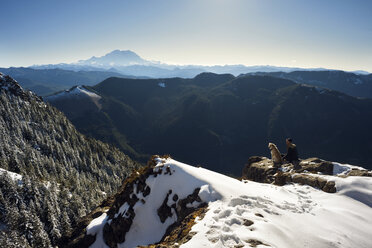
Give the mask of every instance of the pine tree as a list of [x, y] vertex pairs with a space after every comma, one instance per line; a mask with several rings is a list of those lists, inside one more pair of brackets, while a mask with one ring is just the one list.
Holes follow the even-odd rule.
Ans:
[[62, 233], [65, 237], [65, 235], [69, 235], [70, 234], [72, 230], [71, 225], [72, 227], [70, 219], [68, 215], [67, 211], [63, 211], [61, 218], [61, 229], [63, 233]]
[[43, 225], [39, 218], [35, 218], [32, 220], [33, 228], [34, 226], [33, 239], [32, 247], [50, 247], [51, 245], [48, 235], [45, 231], [43, 227]]

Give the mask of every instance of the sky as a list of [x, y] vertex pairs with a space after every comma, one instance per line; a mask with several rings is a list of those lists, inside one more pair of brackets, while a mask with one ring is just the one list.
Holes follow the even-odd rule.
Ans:
[[69, 63], [95, 56], [101, 56], [115, 49], [134, 51], [145, 59], [174, 64], [222, 65], [226, 64], [267, 65], [312, 68], [323, 68], [347, 70], [363, 70], [372, 72], [372, 1], [350, 0], [174, 0], [63, 0], [0, 0], [1, 11], [0, 32], [0, 67], [23, 66], [42, 64]]

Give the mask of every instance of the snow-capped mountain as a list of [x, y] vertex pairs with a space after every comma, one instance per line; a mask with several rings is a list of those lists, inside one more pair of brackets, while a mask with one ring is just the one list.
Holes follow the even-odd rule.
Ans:
[[81, 65], [92, 66], [97, 67], [110, 68], [118, 66], [127, 66], [141, 64], [139, 65], [149, 64], [150, 62], [145, 60], [135, 53], [129, 50], [122, 51], [120, 50], [115, 50], [105, 55], [100, 57], [96, 57], [94, 56], [89, 59], [85, 60], [82, 60], [78, 61], [77, 65]]
[[[123, 185], [120, 192], [86, 217], [75, 232], [65, 247], [120, 247], [130, 248], [139, 246], [144, 247], [284, 247], [370, 247], [372, 240], [370, 233], [372, 229], [372, 211], [370, 198], [372, 194], [372, 177], [351, 176], [350, 171], [364, 169], [333, 163], [332, 176], [319, 173], [313, 175], [333, 182], [337, 193], [328, 193], [311, 186], [292, 183], [281, 186], [231, 178], [200, 167], [195, 167], [178, 162], [168, 157], [155, 157], [148, 166], [134, 173]], [[292, 172], [294, 177], [308, 172]], [[289, 169], [290, 165], [280, 170]], [[311, 165], [316, 162], [305, 162]]]

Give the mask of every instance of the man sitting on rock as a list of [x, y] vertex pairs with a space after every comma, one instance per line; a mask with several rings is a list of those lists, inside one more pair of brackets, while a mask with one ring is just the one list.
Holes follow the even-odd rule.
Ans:
[[302, 168], [301, 167], [299, 164], [298, 153], [296, 145], [294, 144], [292, 139], [291, 138], [287, 138], [286, 141], [287, 150], [287, 154], [283, 156], [283, 160], [287, 161], [288, 162], [293, 164], [294, 166], [294, 170], [298, 170]]

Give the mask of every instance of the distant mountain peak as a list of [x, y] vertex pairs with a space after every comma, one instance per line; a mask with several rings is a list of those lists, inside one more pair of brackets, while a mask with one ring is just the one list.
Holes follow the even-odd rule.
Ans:
[[[142, 59], [139, 55], [134, 52], [130, 50], [121, 50], [118, 49], [114, 50], [108, 53], [103, 56], [97, 58], [107, 57], [116, 56], [121, 56], [125, 57], [127, 56], [131, 56]], [[92, 56], [96, 58], [98, 57]]]
[[130, 50], [124, 50], [116, 49], [111, 52], [107, 54], [122, 54], [124, 53], [129, 54], [134, 54], [138, 56], [136, 53]]
[[98, 57], [94, 56], [87, 60], [80, 60], [77, 64], [84, 65], [90, 65], [97, 66], [106, 67], [110, 68], [114, 66], [126, 66], [139, 64], [141, 65], [149, 63], [134, 52], [130, 50], [118, 50], [118, 49], [110, 52], [100, 57]]

